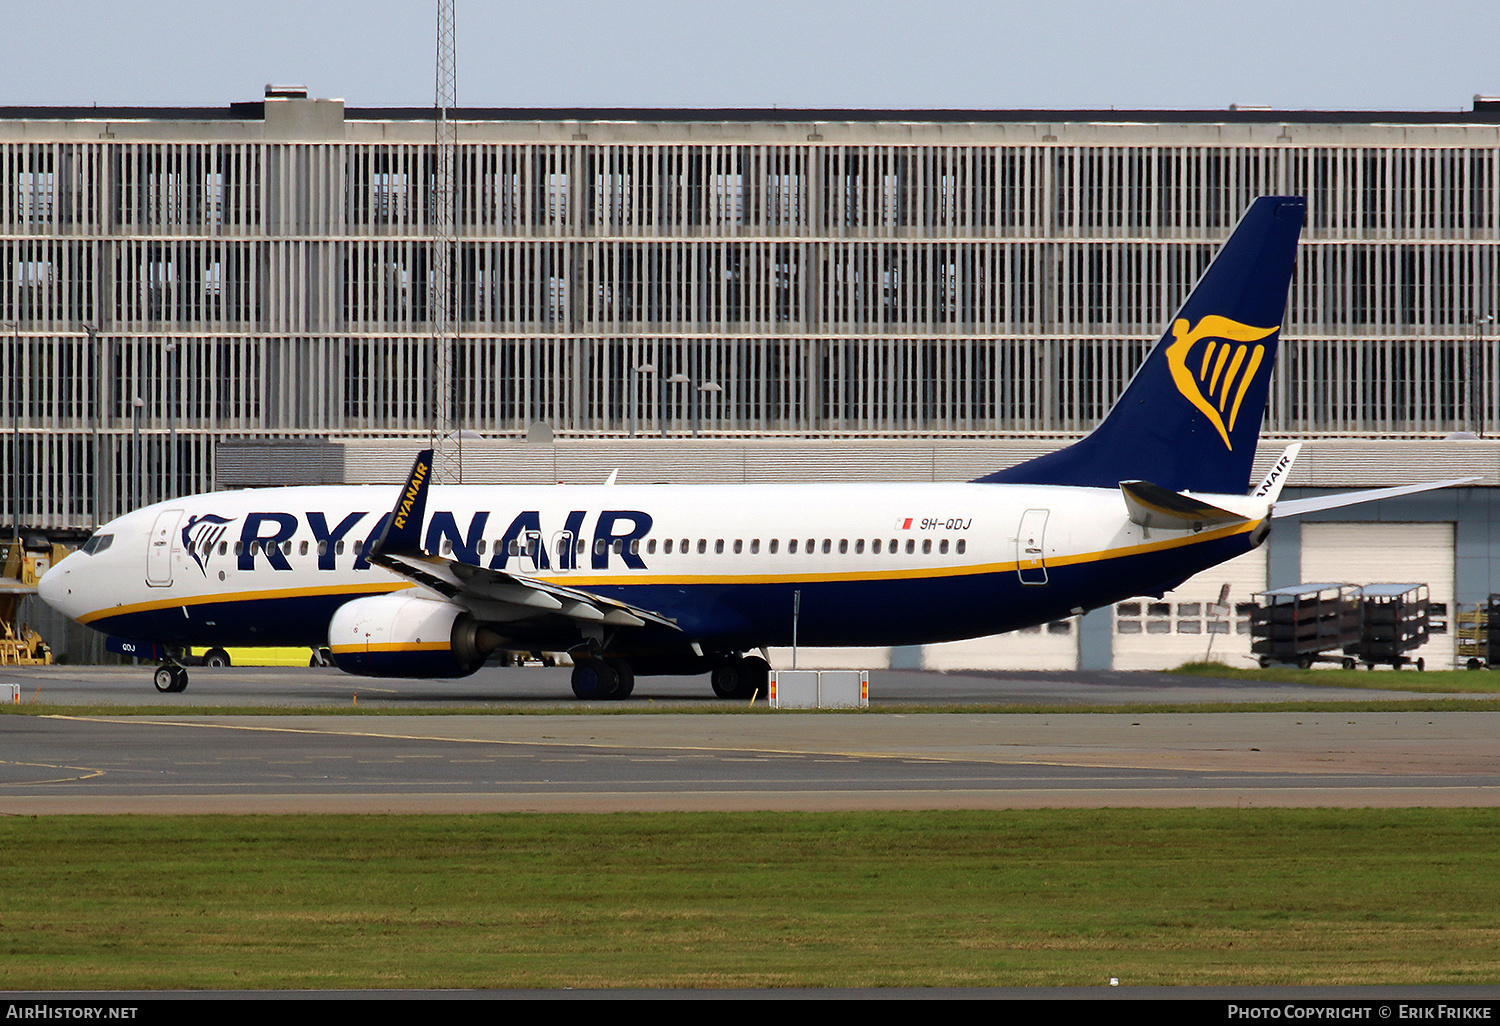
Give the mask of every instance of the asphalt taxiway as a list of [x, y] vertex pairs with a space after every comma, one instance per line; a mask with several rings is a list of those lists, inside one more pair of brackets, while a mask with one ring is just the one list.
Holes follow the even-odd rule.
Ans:
[[[1395, 694], [1214, 681], [1154, 674], [968, 676], [892, 672], [872, 675], [872, 704], [887, 706], [879, 713], [740, 712], [705, 695], [701, 679], [645, 678], [628, 708], [651, 713], [621, 716], [620, 707], [584, 709], [566, 695], [565, 670], [494, 670], [457, 682], [366, 681], [317, 670], [197, 670], [188, 693], [158, 696], [141, 669], [60, 667], [5, 675], [25, 682], [22, 700], [39, 705], [193, 705], [192, 714], [0, 716], [0, 814], [144, 812], [396, 812], [895, 809], [1150, 806], [1488, 806], [1500, 805], [1500, 707], [1494, 712], [1109, 712], [1121, 703], [1288, 701], [1307, 691], [1319, 697], [1401, 697]], [[1080, 713], [926, 712], [926, 706], [980, 701], [1078, 706]], [[486, 704], [545, 715], [440, 714], [444, 706]], [[383, 715], [291, 714], [293, 706], [350, 705]], [[203, 706], [268, 706], [265, 715], [214, 715]]]

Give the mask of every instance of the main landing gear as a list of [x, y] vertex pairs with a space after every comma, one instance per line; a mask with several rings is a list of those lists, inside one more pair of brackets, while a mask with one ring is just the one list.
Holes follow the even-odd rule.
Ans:
[[766, 660], [758, 656], [745, 657], [731, 657], [714, 668], [711, 675], [712, 688], [718, 697], [726, 699], [750, 699], [758, 692], [762, 695], [767, 695], [770, 668]]
[[627, 660], [616, 658], [604, 658], [593, 656], [585, 656], [576, 658], [571, 677], [571, 686], [576, 697], [583, 700], [627, 699], [633, 691], [635, 679], [633, 670]]
[[176, 663], [167, 663], [158, 667], [155, 672], [154, 681], [156, 689], [162, 693], [179, 693], [185, 691], [188, 684], [188, 674], [186, 668]]

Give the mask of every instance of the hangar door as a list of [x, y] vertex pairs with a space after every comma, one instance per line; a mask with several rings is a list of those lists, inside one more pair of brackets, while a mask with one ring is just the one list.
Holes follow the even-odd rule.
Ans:
[[1411, 658], [1422, 657], [1429, 668], [1442, 669], [1452, 668], [1455, 650], [1450, 628], [1455, 591], [1455, 532], [1453, 523], [1304, 523], [1301, 538], [1302, 582], [1344, 582], [1362, 585], [1377, 583], [1427, 583], [1431, 601], [1447, 610], [1443, 615], [1433, 612], [1434, 627], [1443, 626], [1443, 632], [1433, 634], [1428, 644], [1410, 653]]

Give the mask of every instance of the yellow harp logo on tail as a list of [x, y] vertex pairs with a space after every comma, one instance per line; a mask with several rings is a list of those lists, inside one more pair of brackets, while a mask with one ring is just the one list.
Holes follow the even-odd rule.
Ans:
[[1172, 377], [1180, 393], [1214, 425], [1227, 448], [1233, 449], [1230, 438], [1247, 391], [1264, 361], [1265, 345], [1251, 345], [1275, 333], [1280, 327], [1257, 328], [1217, 315], [1203, 316], [1191, 329], [1185, 319], [1176, 319], [1171, 329], [1174, 340], [1165, 352]]

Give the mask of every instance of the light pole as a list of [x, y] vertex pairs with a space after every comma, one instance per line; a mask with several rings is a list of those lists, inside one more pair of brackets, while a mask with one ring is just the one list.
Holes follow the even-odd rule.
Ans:
[[1484, 383], [1488, 369], [1484, 360], [1483, 339], [1486, 326], [1496, 321], [1492, 314], [1476, 319], [1474, 341], [1469, 362], [1468, 385], [1470, 396], [1470, 417], [1476, 435], [1482, 438], [1484, 433], [1484, 406], [1486, 397]]
[[654, 375], [656, 368], [651, 362], [634, 367], [630, 375], [630, 395], [629, 399], [630, 411], [630, 437], [634, 438], [636, 434], [637, 406], [636, 390], [638, 375]]
[[132, 399], [133, 423], [132, 438], [133, 460], [132, 509], [150, 504], [141, 500], [146, 496], [143, 488], [144, 472], [144, 464], [140, 444], [140, 422], [145, 402], [139, 395]]
[[[678, 373], [666, 379], [666, 383], [680, 385], [685, 385], [690, 382], [690, 378], [686, 374]], [[665, 438], [666, 432], [666, 419], [663, 415], [661, 426], [661, 433]], [[679, 396], [682, 392], [679, 388]]]
[[709, 392], [718, 393], [723, 391], [722, 386], [715, 382], [710, 381], [697, 385], [694, 403], [693, 437], [698, 437], [699, 433], [700, 411], [703, 393]]
[[104, 364], [99, 347], [99, 327], [86, 325], [85, 331], [89, 339], [90, 356], [93, 369], [93, 407], [91, 420], [91, 447], [93, 468], [90, 476], [93, 525], [97, 527], [102, 522], [100, 481], [103, 475], [102, 461], [100, 453], [99, 434], [103, 403], [101, 385], [104, 374]]
[[9, 323], [12, 329], [12, 340], [10, 378], [10, 397], [12, 420], [11, 471], [11, 501], [13, 516], [13, 537], [18, 559], [21, 559], [20, 536], [20, 473], [19, 469], [20, 447], [20, 404], [17, 392], [23, 385], [19, 363], [19, 321]]
[[166, 372], [168, 389], [166, 397], [166, 415], [169, 441], [167, 463], [168, 484], [163, 499], [175, 498], [179, 493], [176, 438], [175, 440], [175, 406], [179, 392], [174, 367], [177, 344], [169, 341], [165, 346]]

